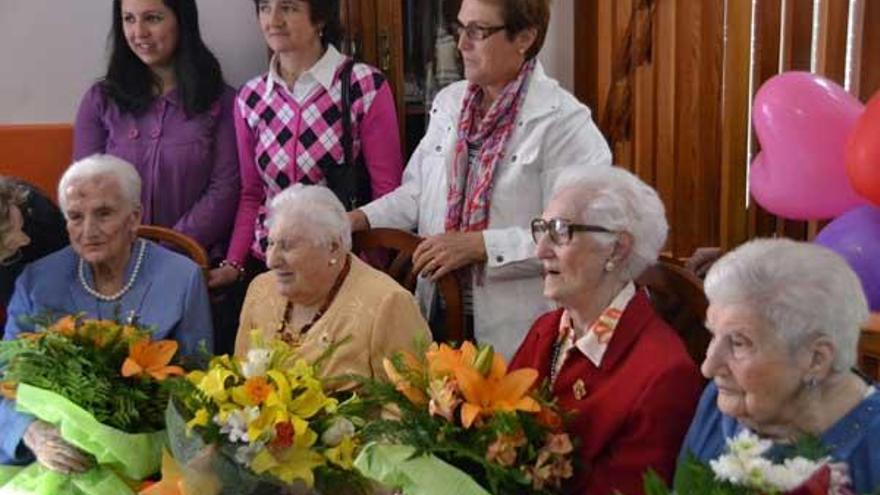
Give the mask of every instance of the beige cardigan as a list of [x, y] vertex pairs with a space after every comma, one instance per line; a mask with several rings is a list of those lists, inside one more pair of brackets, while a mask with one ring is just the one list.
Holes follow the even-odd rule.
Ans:
[[[381, 360], [400, 350], [414, 350], [417, 337], [430, 342], [431, 334], [413, 295], [384, 273], [372, 268], [355, 256], [351, 256], [351, 268], [336, 297], [326, 312], [307, 333], [298, 352], [308, 361], [314, 361], [333, 343], [338, 342], [350, 335], [351, 339], [336, 350], [324, 365], [324, 375], [331, 376], [354, 374], [373, 378], [386, 379]], [[274, 338], [288, 300], [278, 293], [273, 273], [269, 272], [256, 277], [249, 286], [241, 314], [234, 352], [238, 356], [246, 355], [249, 344], [249, 334], [252, 329], [260, 329], [267, 338]]]

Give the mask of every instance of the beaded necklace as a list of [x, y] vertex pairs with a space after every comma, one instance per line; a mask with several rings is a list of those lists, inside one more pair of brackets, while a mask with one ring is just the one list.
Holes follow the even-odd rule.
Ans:
[[335, 298], [350, 270], [350, 255], [346, 255], [343, 267], [330, 290], [327, 297], [322, 305], [308, 323], [302, 327], [295, 336], [287, 332], [288, 322], [291, 316], [293, 308], [293, 302], [288, 300], [286, 304], [282, 319], [279, 323], [276, 333], [280, 339], [289, 345], [296, 345], [300, 340], [318, 321], [329, 308]]
[[98, 299], [107, 302], [112, 302], [118, 300], [130, 290], [137, 278], [145, 254], [146, 242], [141, 239], [140, 247], [132, 273], [128, 281], [120, 290], [113, 294], [109, 295], [102, 294], [88, 284], [85, 275], [85, 261], [80, 256], [78, 264], [78, 275], [80, 283], [86, 292]]

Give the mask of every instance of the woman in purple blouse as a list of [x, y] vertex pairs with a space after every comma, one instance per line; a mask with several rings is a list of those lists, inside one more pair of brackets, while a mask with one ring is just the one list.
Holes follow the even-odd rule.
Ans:
[[200, 38], [196, 0], [113, 0], [112, 52], [106, 76], [88, 90], [81, 103], [75, 125], [74, 160], [98, 153], [112, 154], [134, 164], [142, 179], [143, 223], [171, 227], [197, 240], [216, 260], [224, 257], [235, 216], [240, 184], [233, 118], [234, 90], [224, 83], [219, 63]]

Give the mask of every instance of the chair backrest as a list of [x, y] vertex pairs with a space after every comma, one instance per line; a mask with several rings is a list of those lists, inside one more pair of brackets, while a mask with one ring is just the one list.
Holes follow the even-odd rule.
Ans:
[[861, 369], [874, 381], [880, 381], [880, 312], [874, 312], [871, 316], [868, 322], [863, 326], [859, 346], [859, 364]]
[[165, 244], [172, 249], [186, 255], [198, 265], [206, 276], [210, 268], [209, 259], [206, 251], [197, 241], [186, 235], [169, 228], [155, 225], [142, 225], [138, 227], [137, 235], [140, 237]]
[[73, 129], [71, 125], [63, 124], [53, 125], [0, 125], [0, 174], [21, 179], [37, 187], [48, 197], [57, 201], [57, 185], [61, 176], [71, 162], [73, 147]]
[[[384, 249], [389, 255], [377, 256], [373, 258], [381, 258], [382, 267], [378, 267], [411, 292], [415, 290], [418, 275], [412, 272], [412, 256], [416, 248], [423, 238], [402, 230], [379, 228], [353, 233], [353, 252], [359, 253], [365, 250]], [[446, 306], [445, 333], [447, 340], [460, 343], [473, 337], [465, 334], [464, 317], [459, 284], [455, 274], [451, 273], [444, 276], [437, 283], [438, 291]], [[375, 266], [376, 260], [371, 260]]]
[[684, 342], [690, 355], [698, 366], [704, 359], [711, 336], [704, 324], [708, 302], [703, 291], [702, 282], [692, 273], [666, 257], [661, 257], [657, 264], [648, 269], [635, 281], [638, 285], [647, 288], [653, 306], [660, 316], [676, 330]]

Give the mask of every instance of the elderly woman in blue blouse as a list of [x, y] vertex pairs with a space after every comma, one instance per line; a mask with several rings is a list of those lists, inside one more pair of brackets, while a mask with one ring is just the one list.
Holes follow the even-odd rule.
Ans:
[[872, 493], [880, 487], [880, 397], [874, 385], [854, 371], [861, 325], [870, 313], [858, 278], [841, 257], [821, 246], [781, 239], [750, 241], [719, 260], [709, 272], [704, 285], [710, 303], [706, 323], [713, 336], [701, 372], [712, 380], [703, 395], [681, 453], [690, 452], [704, 462], [724, 454], [726, 440], [747, 429], [780, 445], [804, 436], [818, 437], [835, 461], [847, 463], [854, 488], [858, 493]]
[[[19, 332], [32, 330], [27, 317], [31, 315], [84, 313], [93, 318], [135, 320], [152, 328], [154, 339], [177, 339], [183, 354], [193, 354], [202, 342], [212, 350], [212, 326], [206, 287], [201, 269], [187, 258], [135, 236], [140, 220], [140, 176], [131, 164], [109, 155], [94, 155], [71, 165], [59, 181], [58, 195], [72, 245], [28, 265], [18, 278], [9, 307], [4, 339], [14, 339]], [[86, 457], [61, 439], [52, 426], [15, 411], [13, 402], [4, 400], [0, 405], [0, 464], [20, 464], [36, 460], [45, 466], [61, 472], [80, 472], [89, 465]]]

